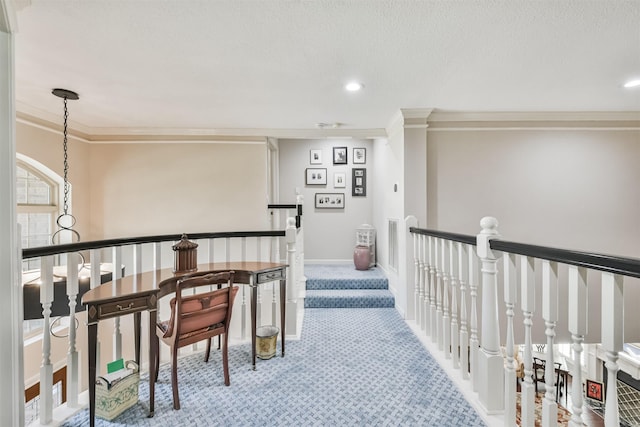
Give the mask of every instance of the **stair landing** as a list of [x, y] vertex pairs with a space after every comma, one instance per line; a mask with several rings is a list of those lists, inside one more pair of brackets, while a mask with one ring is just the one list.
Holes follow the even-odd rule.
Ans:
[[375, 267], [365, 270], [356, 270], [353, 264], [305, 264], [306, 287], [305, 308], [377, 308], [394, 307], [395, 299], [393, 295], [388, 289], [388, 280], [382, 271]]

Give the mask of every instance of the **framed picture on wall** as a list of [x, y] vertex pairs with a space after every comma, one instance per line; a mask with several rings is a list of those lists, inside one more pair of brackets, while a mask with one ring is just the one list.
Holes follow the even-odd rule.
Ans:
[[366, 196], [366, 168], [352, 168], [352, 196], [357, 197], [362, 197]]
[[344, 193], [315, 193], [315, 208], [320, 209], [344, 209]]
[[347, 147], [333, 147], [333, 163], [334, 165], [341, 164], [347, 164]]
[[366, 148], [354, 148], [353, 151], [353, 163], [356, 164], [366, 164]]
[[322, 164], [322, 150], [320, 149], [311, 149], [310, 152], [310, 164]]
[[327, 185], [327, 168], [306, 168], [306, 176], [305, 185]]
[[604, 398], [603, 397], [603, 383], [587, 379], [586, 382], [586, 397], [603, 403]]
[[345, 188], [346, 186], [346, 174], [344, 173], [334, 173], [334, 188]]

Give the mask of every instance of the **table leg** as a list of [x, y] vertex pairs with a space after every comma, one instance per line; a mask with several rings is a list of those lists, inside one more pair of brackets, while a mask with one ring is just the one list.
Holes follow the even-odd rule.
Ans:
[[252, 353], [252, 366], [253, 370], [256, 370], [256, 333], [257, 311], [257, 286], [254, 282], [251, 287], [251, 331]]
[[285, 353], [285, 332], [286, 318], [285, 320], [286, 312], [286, 280], [280, 280], [280, 307], [281, 329], [281, 356], [284, 357]]
[[90, 426], [94, 427], [95, 423], [95, 415], [96, 411], [95, 402], [96, 372], [97, 332], [97, 323], [92, 323], [88, 325], [89, 372], [89, 396], [90, 416], [89, 414], [90, 422]]
[[157, 321], [157, 310], [149, 310], [149, 364], [148, 362], [149, 369], [149, 417], [154, 417], [155, 389], [155, 375], [156, 369], [155, 365], [156, 361], [156, 355], [159, 350], [158, 347], [158, 341], [155, 337], [155, 329]]
[[135, 312], [134, 315], [134, 329], [135, 351], [135, 360], [139, 367], [141, 365], [140, 352], [140, 340], [141, 336], [140, 332], [141, 326], [141, 312]]

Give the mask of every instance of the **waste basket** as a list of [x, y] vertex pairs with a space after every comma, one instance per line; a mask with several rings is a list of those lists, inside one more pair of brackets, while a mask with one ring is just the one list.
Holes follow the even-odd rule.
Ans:
[[279, 331], [278, 327], [270, 325], [271, 326], [262, 326], [256, 329], [256, 356], [259, 358], [264, 360], [272, 358], [276, 353], [276, 348], [277, 338]]

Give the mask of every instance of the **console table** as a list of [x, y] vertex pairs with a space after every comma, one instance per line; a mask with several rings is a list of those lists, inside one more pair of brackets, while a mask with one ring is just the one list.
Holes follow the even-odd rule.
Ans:
[[[124, 277], [98, 286], [85, 293], [82, 298], [82, 303], [87, 305], [89, 373], [90, 425], [95, 426], [95, 403], [97, 334], [99, 321], [129, 314], [134, 314], [135, 342], [135, 360], [140, 364], [140, 334], [141, 312], [146, 310], [149, 314], [149, 372], [155, 372], [155, 355], [158, 350], [156, 346], [155, 331], [157, 320], [157, 303], [159, 298], [174, 292], [177, 281], [184, 276], [203, 275], [218, 271], [235, 270], [234, 283], [248, 285], [251, 289], [251, 321], [252, 369], [256, 369], [256, 335], [257, 289], [260, 284], [276, 281], [280, 282], [281, 353], [284, 358], [285, 351], [286, 275], [287, 264], [265, 262], [239, 262], [227, 262], [199, 264], [197, 270], [184, 274], [174, 274], [172, 269], [157, 270]], [[149, 375], [149, 418], [154, 415], [155, 386], [153, 375]]]

